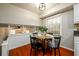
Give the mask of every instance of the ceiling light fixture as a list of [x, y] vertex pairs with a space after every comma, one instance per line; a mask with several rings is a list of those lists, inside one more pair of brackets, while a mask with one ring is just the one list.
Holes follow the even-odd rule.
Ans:
[[40, 3], [39, 5], [39, 9], [40, 11], [44, 11], [46, 8], [46, 4], [44, 3]]

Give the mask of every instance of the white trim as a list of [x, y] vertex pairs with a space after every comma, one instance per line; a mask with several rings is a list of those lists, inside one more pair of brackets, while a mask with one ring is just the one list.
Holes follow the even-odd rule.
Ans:
[[71, 51], [74, 51], [74, 49], [69, 48], [61, 45], [60, 47], [62, 47]]
[[29, 43], [25, 43], [14, 47], [12, 47], [7, 50], [10, 50], [21, 47], [25, 45], [31, 44]]

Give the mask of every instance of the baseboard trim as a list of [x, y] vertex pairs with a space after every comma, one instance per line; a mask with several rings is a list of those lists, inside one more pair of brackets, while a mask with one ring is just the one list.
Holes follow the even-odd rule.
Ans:
[[64, 48], [71, 51], [75, 51], [72, 49], [61, 45], [60, 47]]
[[9, 49], [7, 50], [11, 50], [22, 47], [22, 46], [29, 45], [31, 43], [27, 43], [20, 45]]

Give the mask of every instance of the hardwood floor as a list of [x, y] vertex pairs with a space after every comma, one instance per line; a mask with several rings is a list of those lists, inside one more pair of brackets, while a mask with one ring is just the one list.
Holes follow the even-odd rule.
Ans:
[[[30, 45], [26, 45], [24, 46], [10, 50], [9, 52], [9, 56], [30, 56], [30, 50], [31, 46]], [[74, 52], [71, 51], [63, 48], [60, 48], [60, 52], [61, 56], [74, 56]], [[40, 49], [37, 53], [37, 56], [43, 56], [43, 54], [41, 50]], [[47, 50], [44, 56], [50, 56], [50, 52], [51, 51]], [[33, 50], [31, 55], [34, 56], [34, 52]], [[55, 56], [54, 55], [53, 51], [51, 56]], [[58, 57], [58, 52], [57, 55]]]

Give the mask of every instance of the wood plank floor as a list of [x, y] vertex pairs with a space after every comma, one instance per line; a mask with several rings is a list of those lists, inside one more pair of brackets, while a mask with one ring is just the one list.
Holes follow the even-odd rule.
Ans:
[[[30, 50], [31, 46], [30, 45], [26, 45], [24, 46], [10, 50], [9, 52], [9, 56], [30, 56]], [[60, 48], [61, 57], [62, 56], [74, 56], [74, 52], [71, 51], [63, 48]], [[37, 54], [37, 56], [43, 56], [43, 54], [41, 50], [39, 50]], [[50, 52], [51, 51], [47, 50], [44, 56], [50, 56]], [[33, 50], [31, 55], [34, 56], [34, 52]], [[54, 55], [53, 51], [51, 56], [55, 56]], [[58, 55], [58, 50], [57, 52], [57, 57]]]

